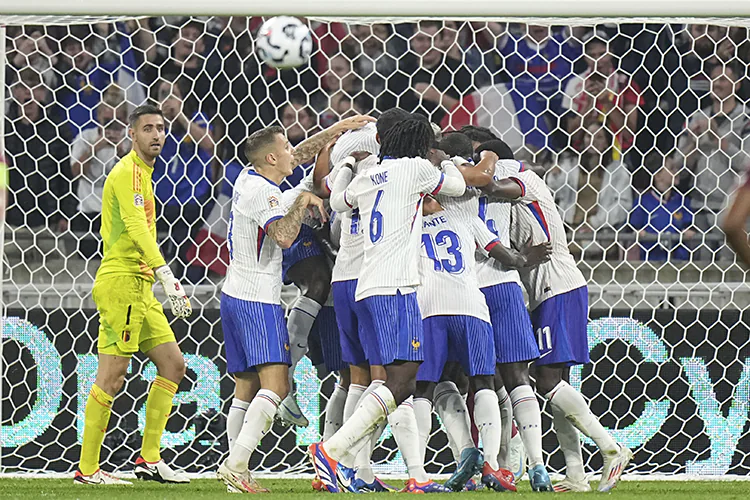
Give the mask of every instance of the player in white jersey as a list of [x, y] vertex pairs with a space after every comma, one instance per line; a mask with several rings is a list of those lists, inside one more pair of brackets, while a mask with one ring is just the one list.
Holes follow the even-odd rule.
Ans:
[[325, 217], [322, 200], [310, 193], [301, 193], [287, 214], [281, 206], [279, 183], [292, 172], [295, 165], [295, 152], [280, 127], [270, 127], [252, 134], [248, 139], [246, 148], [249, 159], [255, 167], [243, 170], [235, 185], [227, 237], [230, 256], [230, 264], [221, 297], [221, 317], [226, 350], [228, 372], [234, 375], [236, 386], [232, 408], [241, 413], [241, 407], [245, 408], [241, 428], [232, 432], [230, 456], [219, 467], [218, 475], [231, 489], [251, 493], [266, 491], [251, 476], [248, 469], [249, 457], [271, 425], [279, 403], [288, 392], [287, 373], [290, 360], [287, 330], [280, 302], [282, 249], [291, 245], [299, 231], [302, 219], [309, 207], [317, 207], [321, 216]]
[[[417, 369], [422, 358], [423, 338], [421, 318], [415, 292], [419, 282], [418, 268], [422, 217], [422, 200], [425, 194], [441, 192], [450, 196], [460, 196], [465, 190], [465, 182], [459, 171], [452, 166], [441, 173], [426, 160], [433, 141], [432, 129], [425, 120], [411, 119], [397, 124], [388, 133], [383, 142], [380, 153], [381, 163], [355, 179], [339, 197], [334, 189], [331, 200], [332, 208], [338, 212], [358, 207], [364, 233], [364, 256], [356, 292], [356, 301], [361, 302], [360, 339], [369, 364], [386, 366], [387, 381], [361, 400], [359, 407], [336, 434], [325, 442], [311, 445], [310, 454], [317, 473], [329, 492], [340, 492], [338, 482], [345, 483], [338, 471], [338, 463], [350, 467], [356, 454], [370, 439], [370, 432], [391, 414], [401, 413], [416, 426], [412, 408], [403, 404], [415, 391]], [[428, 479], [423, 468], [411, 467], [407, 460], [410, 477], [405, 491], [419, 492], [446, 491], [444, 487]], [[418, 439], [413, 435], [413, 443], [408, 449], [418, 449]]]
[[[554, 202], [553, 196], [542, 179], [532, 172], [524, 171], [495, 182], [483, 189], [489, 197], [513, 201], [511, 239], [516, 243], [530, 241], [534, 244], [548, 240], [552, 245], [552, 255], [549, 262], [534, 268], [521, 270], [520, 275], [528, 293], [533, 327], [537, 337], [541, 357], [535, 362], [537, 390], [548, 399], [554, 418], [555, 429], [566, 459], [566, 479], [556, 487], [560, 491], [586, 491], [590, 489], [585, 479], [578, 435], [573, 425], [595, 442], [603, 455], [604, 465], [599, 490], [605, 492], [613, 489], [632, 457], [631, 451], [615, 442], [591, 411], [582, 395], [568, 384], [570, 366], [590, 362], [587, 335], [588, 299], [586, 282], [570, 253], [562, 219]], [[512, 155], [508, 154], [504, 159], [513, 160]]]
[[[381, 366], [370, 366], [359, 341], [359, 323], [356, 309], [355, 292], [364, 253], [362, 228], [358, 210], [348, 210], [337, 214], [341, 225], [341, 232], [337, 257], [333, 270], [332, 287], [343, 360], [349, 365], [351, 380], [344, 408], [343, 423], [350, 417], [359, 405], [359, 401], [386, 380], [385, 369]], [[336, 166], [328, 178], [328, 185], [332, 187], [335, 182], [347, 187], [354, 169], [361, 176], [370, 166], [376, 166], [380, 139], [396, 124], [411, 117], [410, 113], [394, 107], [378, 116], [376, 125], [369, 124], [361, 129], [348, 132], [339, 138], [330, 155]], [[374, 446], [384, 427], [383, 423], [374, 433], [371, 443], [365, 446], [355, 459], [356, 476], [348, 490], [359, 492], [376, 492], [394, 490], [375, 476], [372, 470], [370, 460]], [[395, 427], [395, 435], [399, 438], [400, 427]], [[372, 153], [366, 159], [363, 153]], [[339, 172], [342, 178], [337, 180]], [[349, 167], [342, 167], [345, 162]]]
[[[327, 256], [314, 229], [321, 223], [312, 217], [306, 217], [297, 238], [291, 246], [283, 251], [282, 276], [285, 283], [294, 283], [302, 292], [291, 308], [287, 322], [290, 340], [291, 368], [288, 374], [291, 391], [279, 407], [278, 418], [283, 424], [306, 427], [309, 423], [297, 404], [294, 392], [293, 379], [296, 365], [308, 351], [308, 342], [311, 332], [315, 333], [312, 343], [319, 346], [321, 361], [329, 372], [341, 370], [345, 366], [341, 360], [334, 310], [325, 306], [330, 293], [331, 271]], [[359, 128], [375, 120], [369, 116], [355, 116], [342, 121], [300, 144], [296, 149], [307, 149], [313, 155], [318, 154], [314, 169], [296, 186], [282, 194], [282, 206], [288, 209], [301, 192], [308, 191], [326, 199], [329, 193], [324, 181], [329, 171], [329, 158], [332, 141], [338, 134]], [[344, 372], [329, 401], [331, 405], [330, 412], [326, 412], [327, 419], [334, 416], [329, 427], [336, 427], [341, 419], [348, 383], [348, 373]]]

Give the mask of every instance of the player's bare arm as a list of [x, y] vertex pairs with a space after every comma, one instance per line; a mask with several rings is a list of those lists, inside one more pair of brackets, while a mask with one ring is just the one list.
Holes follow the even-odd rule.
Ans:
[[268, 235], [282, 248], [286, 249], [290, 247], [297, 237], [299, 232], [302, 221], [308, 208], [316, 207], [323, 222], [326, 220], [326, 212], [321, 199], [312, 193], [306, 192], [302, 192], [297, 198], [287, 214], [280, 219], [270, 224], [268, 228]]
[[331, 170], [330, 159], [330, 153], [340, 134], [337, 134], [334, 138], [322, 147], [318, 154], [313, 171], [313, 191], [316, 196], [324, 199], [329, 197], [330, 193], [325, 185], [326, 181], [326, 177], [330, 174]]
[[494, 201], [514, 201], [523, 196], [524, 192], [522, 186], [517, 182], [510, 178], [506, 178], [506, 179], [494, 180], [481, 188], [482, 193], [486, 195]]
[[509, 268], [518, 269], [534, 267], [549, 261], [552, 253], [552, 246], [550, 242], [546, 242], [536, 245], [530, 245], [530, 241], [526, 246], [523, 252], [519, 252], [513, 249], [506, 247], [501, 244], [495, 245], [489, 252], [489, 256], [500, 262], [505, 266]]
[[750, 215], [750, 186], [746, 183], [738, 190], [727, 214], [722, 224], [722, 228], [727, 236], [727, 242], [745, 264], [750, 266], [750, 246], [747, 233], [745, 229], [747, 220]]
[[364, 115], [358, 115], [343, 120], [318, 133], [299, 144], [294, 150], [293, 162], [297, 165], [309, 162], [325, 145], [331, 141], [338, 135], [349, 130], [354, 130], [362, 127], [368, 123], [375, 122], [375, 118]]

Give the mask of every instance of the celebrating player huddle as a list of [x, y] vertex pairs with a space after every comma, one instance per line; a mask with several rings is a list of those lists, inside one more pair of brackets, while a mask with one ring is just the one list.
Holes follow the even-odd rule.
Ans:
[[[308, 448], [316, 477], [312, 487], [326, 492], [396, 491], [373, 474], [369, 457], [387, 422], [408, 468], [409, 480], [401, 492], [438, 493], [485, 487], [498, 491], [515, 491], [517, 478], [511, 470], [511, 433], [515, 420], [528, 461], [529, 482], [534, 491], [591, 491], [584, 472], [578, 430], [592, 439], [600, 448], [604, 464], [599, 491], [611, 491], [631, 459], [631, 451], [615, 442], [568, 381], [570, 366], [588, 363], [586, 282], [569, 252], [562, 221], [549, 190], [536, 172], [516, 160], [507, 145], [481, 128], [449, 133], [438, 143], [426, 118], [391, 108], [377, 119], [359, 115], [339, 122], [293, 148], [279, 126], [257, 131], [247, 139], [246, 154], [251, 164], [235, 182], [228, 232], [230, 264], [220, 299], [228, 371], [237, 383], [227, 420], [230, 454], [217, 469], [229, 492], [267, 492], [249, 473], [248, 460], [276, 418], [287, 424], [308, 425], [294, 399], [293, 370], [314, 339], [326, 369], [339, 372], [339, 382], [327, 406], [323, 441]], [[110, 225], [103, 216], [105, 255], [94, 292], [102, 318], [99, 373], [88, 404], [79, 484], [117, 482], [98, 470], [98, 455], [112, 400], [131, 353], [139, 348], [155, 360], [159, 373], [149, 396], [143, 454], [138, 463], [140, 477], [175, 482], [186, 481], [159, 459], [158, 444], [184, 365], [168, 325], [146, 289], [155, 275], [164, 286], [177, 316], [189, 315], [189, 303], [155, 247], [149, 168], [160, 149], [158, 109], [142, 116], [155, 118], [152, 144], [144, 128], [142, 141], [134, 140], [134, 150], [108, 178], [105, 191], [120, 208]], [[456, 463], [455, 472], [444, 485], [431, 481], [423, 465], [434, 409], [442, 419]], [[547, 398], [566, 463], [566, 478], [553, 487], [543, 461], [541, 415], [536, 393]], [[144, 284], [129, 303], [96, 295], [107, 280], [126, 279]], [[296, 188], [282, 194], [279, 185], [298, 166], [318, 155], [314, 170]], [[281, 304], [282, 282], [295, 282], [303, 292], [286, 320]], [[133, 253], [131, 269], [106, 273], [108, 256]], [[481, 437], [482, 451], [472, 439], [466, 394], [473, 394], [473, 419]], [[115, 173], [134, 178], [129, 189], [116, 187]], [[136, 116], [131, 126], [138, 140], [139, 126], [152, 121]], [[331, 230], [324, 238], [313, 227], [321, 225]], [[536, 394], [528, 371], [533, 363]], [[529, 298], [529, 315], [522, 290]]]

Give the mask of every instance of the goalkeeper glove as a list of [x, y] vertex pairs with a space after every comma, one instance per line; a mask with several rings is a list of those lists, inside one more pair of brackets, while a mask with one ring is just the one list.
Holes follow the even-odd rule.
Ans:
[[192, 312], [191, 304], [183, 288], [179, 282], [174, 276], [170, 268], [166, 264], [154, 270], [157, 279], [162, 286], [169, 300], [172, 313], [179, 318], [186, 318], [190, 316]]

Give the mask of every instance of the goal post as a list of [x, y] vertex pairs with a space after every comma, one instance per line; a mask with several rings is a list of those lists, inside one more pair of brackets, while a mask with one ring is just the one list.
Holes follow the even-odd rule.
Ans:
[[[161, 208], [159, 240], [172, 265], [201, 272], [186, 285], [195, 309], [192, 318], [172, 321], [188, 370], [162, 443], [168, 460], [196, 475], [211, 472], [227, 450], [223, 416], [231, 397], [232, 379], [226, 374], [218, 302], [227, 262], [225, 241], [232, 183], [245, 163], [241, 146], [248, 132], [279, 122], [295, 142], [351, 112], [380, 113], [393, 104], [427, 113], [446, 133], [466, 125], [491, 128], [520, 155], [543, 165], [566, 222], [574, 254], [589, 283], [591, 365], [571, 370], [571, 384], [580, 389], [619, 442], [636, 452], [632, 471], [639, 477], [670, 475], [705, 478], [750, 476], [749, 434], [750, 352], [747, 312], [750, 289], [717, 224], [724, 206], [750, 165], [750, 121], [741, 105], [748, 99], [750, 2], [679, 1], [604, 3], [599, 1], [455, 2], [418, 1], [249, 3], [245, 1], [135, 0], [109, 5], [96, 0], [40, 1], [0, 6], [0, 100], [0, 144], [11, 170], [9, 216], [0, 235], [3, 320], [0, 347], [0, 473], [72, 473], [79, 449], [86, 396], [96, 373], [97, 316], [90, 294], [100, 256], [96, 213], [97, 193], [112, 163], [126, 147], [121, 111], [147, 98], [160, 104], [175, 98], [185, 117], [169, 116], [170, 125], [184, 119], [199, 125], [210, 145], [176, 132], [155, 182]], [[273, 426], [250, 465], [259, 474], [311, 474], [304, 449], [322, 435], [325, 406], [336, 378], [305, 358], [295, 376], [300, 406], [312, 423], [306, 430]], [[155, 376], [155, 367], [136, 355], [122, 393], [117, 397], [103, 456], [104, 468], [127, 471], [138, 448], [144, 420], [146, 387]], [[261, 64], [253, 53], [253, 37], [260, 18], [283, 14], [304, 16], [311, 25], [316, 47], [309, 66], [277, 72]], [[429, 474], [449, 473], [453, 460], [440, 421], [435, 418], [426, 458]], [[406, 469], [388, 431], [374, 455], [378, 474], [402, 476]], [[543, 444], [551, 471], [561, 471], [563, 459], [546, 413]], [[709, 114], [703, 127], [698, 116], [711, 102], [736, 101], [739, 110], [726, 121]], [[432, 49], [457, 62], [449, 71], [421, 74]], [[529, 61], [552, 42], [562, 54], [542, 70]], [[583, 441], [587, 472], [598, 472], [602, 462], [592, 443]], [[289, 285], [282, 294], [285, 307], [290, 307], [300, 291]], [[283, 187], [295, 185], [311, 165], [297, 169]], [[600, 40], [600, 52], [587, 52], [592, 37]], [[511, 42], [531, 51], [522, 56], [508, 48]], [[535, 36], [532, 25], [550, 29]]]

